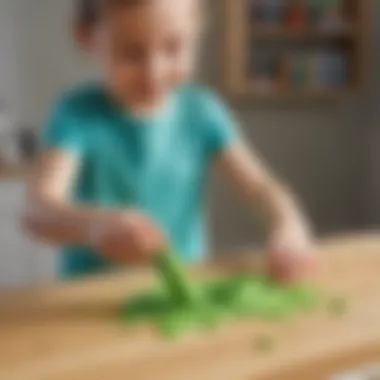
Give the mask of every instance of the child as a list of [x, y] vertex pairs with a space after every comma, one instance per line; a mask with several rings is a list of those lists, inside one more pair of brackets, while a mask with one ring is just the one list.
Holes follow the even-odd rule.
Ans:
[[60, 98], [42, 135], [43, 149], [30, 183], [25, 221], [28, 230], [37, 237], [65, 247], [62, 257], [62, 274], [69, 277], [102, 271], [111, 263], [146, 263], [168, 243], [187, 263], [199, 260], [207, 249], [204, 234], [203, 197], [206, 178], [211, 164], [217, 164], [233, 180], [252, 205], [259, 205], [269, 221], [269, 255], [272, 271], [280, 278], [296, 278], [304, 272], [312, 257], [308, 229], [293, 199], [266, 170], [255, 156], [246, 148], [236, 132], [236, 122], [220, 100], [210, 92], [189, 84], [202, 28], [202, 11], [198, 0], [77, 0], [77, 38], [81, 45], [97, 62], [103, 73], [102, 81], [70, 90]]

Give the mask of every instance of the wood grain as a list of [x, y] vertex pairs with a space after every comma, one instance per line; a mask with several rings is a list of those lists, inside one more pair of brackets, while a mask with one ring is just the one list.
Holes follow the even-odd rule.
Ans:
[[[117, 319], [118, 310], [126, 296], [154, 282], [153, 273], [145, 272], [123, 273], [107, 277], [90, 279], [74, 283], [57, 284], [31, 289], [20, 289], [0, 294], [0, 379], [13, 380], [48, 380], [147, 379], [184, 380], [197, 378], [207, 380], [246, 380], [250, 379], [267, 380], [308, 380], [327, 379], [330, 374], [357, 365], [380, 361], [380, 278], [378, 274], [380, 266], [380, 235], [341, 237], [321, 243], [319, 269], [314, 280], [326, 296], [326, 300], [331, 296], [340, 296], [349, 298], [349, 313], [345, 316], [336, 319], [328, 313], [324, 304], [318, 311], [279, 324], [247, 321], [224, 326], [220, 331], [208, 334], [195, 334], [177, 342], [162, 341], [149, 326], [133, 329], [122, 326]], [[239, 254], [234, 266], [226, 263], [203, 269], [199, 272], [218, 272], [222, 270], [235, 270], [241, 266], [254, 270], [262, 263]], [[255, 340], [263, 334], [268, 335], [276, 339], [276, 346], [273, 351], [265, 353], [257, 351]]]

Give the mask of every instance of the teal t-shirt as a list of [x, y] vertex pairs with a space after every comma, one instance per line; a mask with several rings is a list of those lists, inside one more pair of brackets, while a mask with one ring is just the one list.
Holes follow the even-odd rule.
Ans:
[[[92, 84], [78, 87], [65, 93], [56, 104], [49, 120], [42, 133], [42, 148], [53, 148], [68, 151], [78, 156], [81, 161], [79, 172], [71, 188], [71, 201], [79, 205], [89, 205], [102, 207], [126, 209], [130, 208], [139, 209], [152, 218], [169, 237], [174, 249], [185, 262], [199, 261], [207, 250], [204, 221], [203, 200], [208, 169], [212, 158], [234, 140], [236, 134], [234, 118], [220, 100], [209, 91], [192, 86], [184, 86], [171, 93], [164, 107], [151, 117], [136, 117], [115, 105], [101, 84]], [[108, 264], [88, 247], [65, 247], [61, 259], [61, 273], [65, 276], [86, 274], [104, 270]]]

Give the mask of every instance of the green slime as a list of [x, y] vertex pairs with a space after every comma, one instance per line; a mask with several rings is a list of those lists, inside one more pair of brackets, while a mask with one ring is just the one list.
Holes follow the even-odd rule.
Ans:
[[265, 276], [232, 275], [224, 277], [191, 282], [187, 276], [185, 270], [172, 254], [161, 254], [156, 261], [156, 268], [161, 280], [159, 288], [140, 293], [128, 299], [122, 311], [122, 319], [129, 324], [153, 323], [166, 338], [175, 338], [191, 330], [216, 328], [224, 321], [248, 318], [276, 321], [284, 320], [291, 317], [297, 312], [314, 308], [318, 300], [318, 293], [313, 289], [304, 285], [297, 285], [287, 286], [278, 284]]

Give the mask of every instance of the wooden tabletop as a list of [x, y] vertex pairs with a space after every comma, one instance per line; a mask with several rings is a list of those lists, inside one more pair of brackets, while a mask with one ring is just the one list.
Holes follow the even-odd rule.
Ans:
[[[331, 374], [364, 364], [380, 361], [380, 235], [365, 236], [347, 236], [327, 241], [320, 245], [320, 267], [314, 281], [327, 296], [347, 297], [349, 304], [348, 314], [341, 317], [332, 317], [323, 305], [319, 310], [283, 323], [268, 323], [249, 321], [227, 325], [213, 333], [198, 333], [175, 342], [163, 341], [149, 326], [133, 329], [121, 325], [117, 318], [118, 309], [127, 295], [153, 282], [153, 275], [147, 272], [124, 274], [72, 283], [58, 284], [36, 288], [21, 289], [0, 293], [0, 379], [9, 380], [122, 380], [158, 380], [251, 380], [310, 380], [329, 379]], [[256, 346], [257, 337], [271, 336], [277, 342], [271, 351], [261, 353]]]

